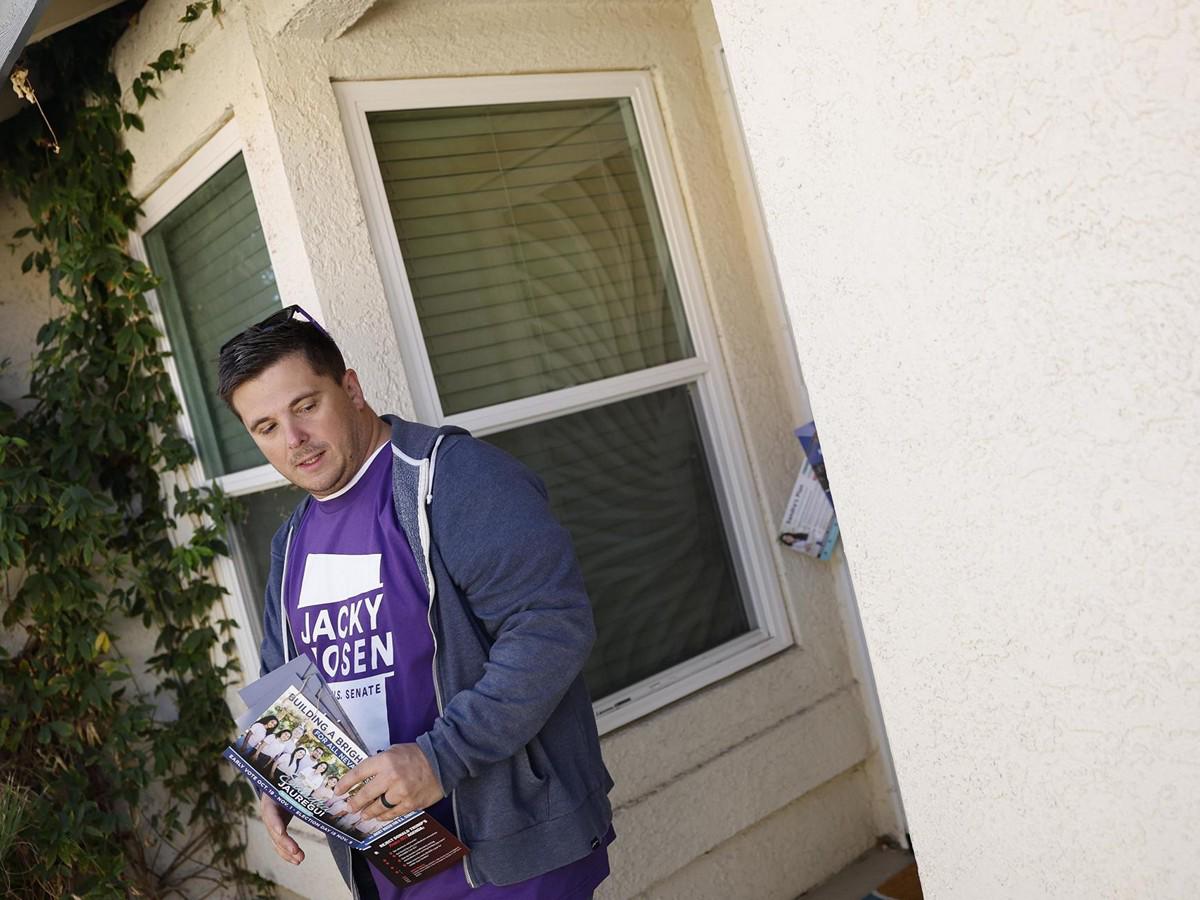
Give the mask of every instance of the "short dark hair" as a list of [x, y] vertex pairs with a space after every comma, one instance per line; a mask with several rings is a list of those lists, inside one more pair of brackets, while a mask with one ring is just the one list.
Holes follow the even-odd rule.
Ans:
[[241, 384], [256, 377], [268, 368], [285, 357], [294, 354], [302, 354], [316, 374], [328, 376], [340, 383], [346, 371], [344, 359], [337, 345], [329, 335], [311, 323], [294, 318], [283, 322], [252, 326], [226, 345], [221, 351], [218, 363], [218, 392], [223, 401], [236, 413], [232, 403], [232, 394]]

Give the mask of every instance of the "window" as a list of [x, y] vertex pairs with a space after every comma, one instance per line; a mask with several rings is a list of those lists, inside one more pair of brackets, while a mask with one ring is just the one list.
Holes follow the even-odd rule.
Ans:
[[591, 690], [597, 698], [611, 696], [674, 665], [682, 663], [749, 631], [748, 616], [717, 506], [694, 410], [695, 398], [690, 385], [647, 393], [485, 437], [524, 461], [545, 479], [556, 514], [572, 534], [593, 605], [598, 639], [584, 674]]
[[246, 515], [231, 527], [234, 560], [222, 562], [219, 573], [233, 597], [234, 610], [240, 622], [239, 651], [247, 667], [257, 659], [262, 597], [270, 561], [269, 544], [274, 531], [295, 505], [301, 492], [283, 482], [267, 463], [237, 418], [224, 405], [216, 394], [216, 363], [220, 346], [229, 338], [282, 306], [235, 126], [229, 124], [147, 201], [136, 250], [161, 279], [154, 298], [172, 355], [172, 376], [185, 411], [185, 431], [195, 442], [199, 459], [194, 477], [220, 483], [229, 493], [242, 494]]
[[647, 74], [613, 74], [380, 82], [335, 86], [420, 419], [460, 424], [521, 458], [546, 480], [555, 510], [573, 536], [596, 615], [599, 640], [585, 671], [603, 730], [613, 728], [786, 646], [781, 602], [750, 482], [701, 282]]
[[238, 153], [143, 236], [150, 267], [162, 280], [156, 292], [166, 324], [201, 461], [207, 475], [212, 478], [266, 463], [242, 425], [218, 398], [215, 364], [220, 346], [230, 337], [279, 308], [280, 300], [243, 158]]

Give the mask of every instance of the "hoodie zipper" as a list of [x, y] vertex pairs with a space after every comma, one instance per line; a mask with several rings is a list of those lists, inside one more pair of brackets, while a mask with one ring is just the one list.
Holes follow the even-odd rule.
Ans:
[[[438, 435], [429, 458], [420, 463], [418, 491], [418, 526], [424, 561], [428, 596], [427, 621], [433, 643], [433, 653], [431, 663], [432, 677], [439, 717], [444, 713], [444, 705], [437, 670], [438, 638], [432, 622], [432, 613], [436, 590], [430, 560], [430, 528], [427, 509], [432, 500], [432, 484], [436, 463], [436, 456], [444, 435]], [[456, 832], [461, 836], [456, 793], [452, 791], [450, 797]], [[478, 887], [471, 874], [465, 857], [462, 862], [465, 879], [472, 889]]]
[[289, 526], [284, 552], [282, 576], [280, 587], [280, 625], [282, 644], [283, 660], [284, 664], [290, 661], [288, 654], [290, 628], [286, 611], [287, 566], [294, 526]]

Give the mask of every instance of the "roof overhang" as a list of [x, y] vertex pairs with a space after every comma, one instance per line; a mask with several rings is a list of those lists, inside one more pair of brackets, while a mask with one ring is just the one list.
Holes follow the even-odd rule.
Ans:
[[6, 79], [17, 58], [32, 37], [36, 26], [44, 14], [49, 4], [49, 0], [11, 0], [0, 9], [0, 78]]
[[32, 43], [43, 39], [56, 32], [85, 20], [96, 14], [119, 4], [123, 0], [51, 0], [42, 4], [45, 8], [27, 43]]
[[17, 97], [9, 84], [9, 75], [13, 66], [26, 46], [80, 22], [116, 5], [123, 0], [1, 0], [0, 5], [0, 93], [0, 120], [7, 119], [21, 110], [26, 103]]

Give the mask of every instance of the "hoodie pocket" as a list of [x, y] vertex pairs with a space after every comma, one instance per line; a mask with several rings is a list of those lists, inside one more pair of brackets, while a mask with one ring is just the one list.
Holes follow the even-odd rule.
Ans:
[[522, 748], [515, 757], [518, 779], [522, 786], [521, 796], [527, 800], [532, 811], [539, 815], [544, 814], [548, 797], [548, 779], [543, 766], [538, 763], [541, 755], [532, 743]]
[[529, 747], [522, 747], [513, 757], [495, 765], [484, 778], [486, 785], [480, 784], [484, 794], [493, 799], [483, 800], [487, 813], [479, 838], [486, 839], [500, 838], [534, 826], [548, 819], [549, 797], [549, 781], [534, 761], [536, 752], [531, 756]]

